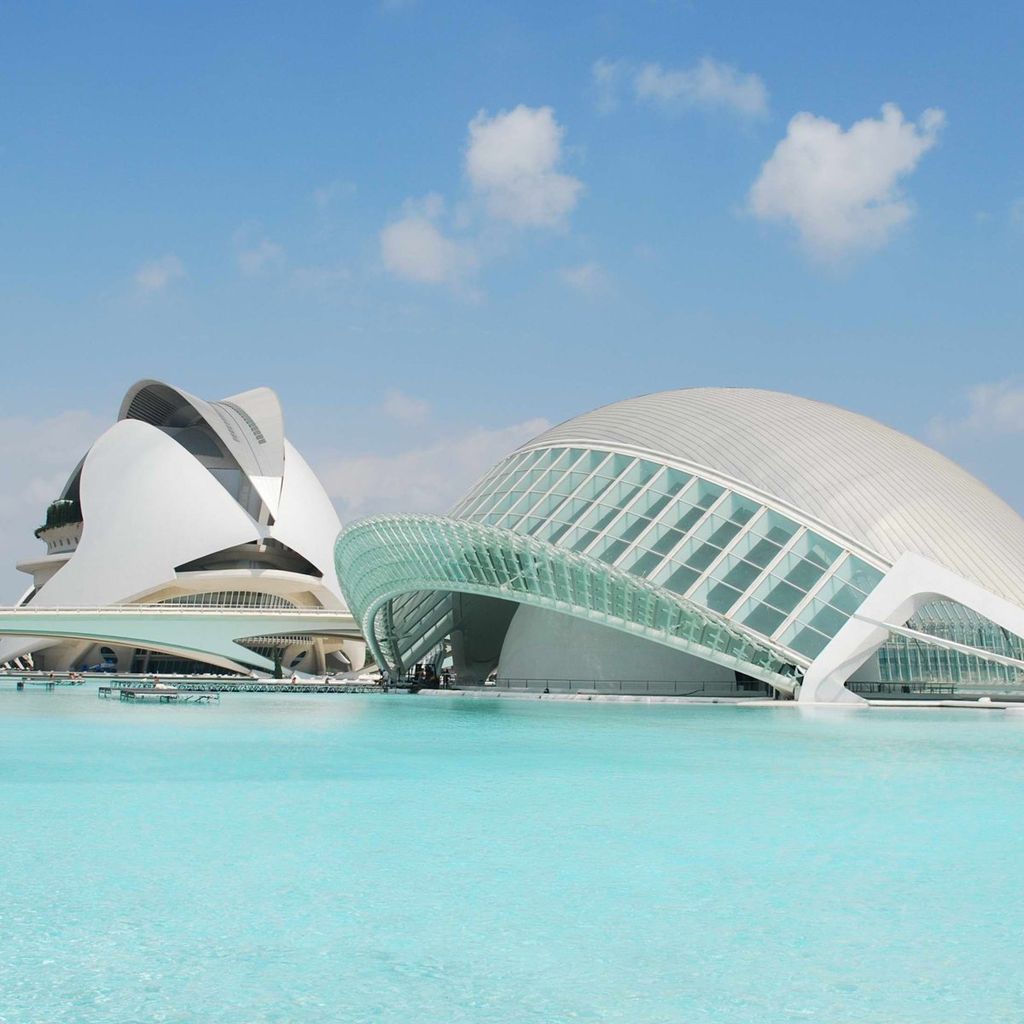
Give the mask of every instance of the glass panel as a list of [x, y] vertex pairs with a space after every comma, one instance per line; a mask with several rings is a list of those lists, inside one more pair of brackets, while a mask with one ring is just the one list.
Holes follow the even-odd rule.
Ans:
[[549, 494], [539, 499], [530, 510], [530, 515], [537, 516], [548, 517], [558, 506], [565, 499], [561, 496], [556, 494]]
[[616, 526], [615, 531], [616, 535], [628, 542], [634, 541], [650, 524], [650, 520], [629, 512], [624, 514]]
[[725, 583], [741, 591], [745, 591], [760, 575], [761, 570], [758, 566], [739, 559], [730, 554], [715, 571], [715, 577]]
[[[748, 532], [741, 537], [732, 549], [731, 553], [741, 557], [747, 561], [762, 568], [769, 564], [778, 554], [781, 549], [779, 545], [759, 535], [755, 532]], [[756, 524], [753, 530], [757, 529]]]
[[751, 528], [753, 533], [766, 538], [781, 547], [785, 545], [793, 536], [797, 532], [798, 526], [795, 522], [770, 509], [766, 509], [764, 513]]
[[573, 468], [579, 471], [589, 473], [597, 469], [607, 457], [607, 453], [599, 451], [590, 450], [583, 453], [582, 457]]
[[[812, 599], [807, 607], [803, 609], [797, 623], [792, 625], [808, 625], [829, 637], [834, 636], [848, 619], [848, 615], [816, 599]], [[787, 632], [792, 632], [792, 626]]]
[[685, 564], [701, 572], [707, 569], [721, 553], [721, 548], [709, 543], [705, 543], [685, 553]]
[[598, 471], [599, 475], [606, 478], [616, 478], [634, 461], [632, 457], [620, 454], [612, 454], [600, 467]]
[[805, 592], [809, 591], [821, 577], [824, 570], [819, 564], [808, 559], [802, 559], [787, 565], [785, 572], [785, 580]]
[[747, 523], [761, 507], [757, 502], [734, 493], [728, 496], [718, 507], [715, 514], [741, 525]]
[[767, 605], [756, 601], [748, 600], [738, 614], [736, 618], [749, 628], [766, 636], [771, 636], [786, 618], [784, 613]]
[[628, 548], [628, 541], [623, 539], [611, 538], [605, 538], [588, 553], [593, 557], [598, 558], [606, 562], [611, 563]]
[[670, 529], [657, 523], [645, 538], [642, 546], [662, 557], [666, 555], [676, 547], [684, 538], [685, 534], [675, 529]]
[[660, 521], [667, 527], [686, 533], [699, 521], [706, 512], [705, 508], [698, 506], [693, 506], [680, 502], [668, 508]]
[[[817, 561], [811, 559], [818, 556], [811, 554], [805, 557], [801, 557], [797, 550], [791, 550], [785, 554], [772, 571], [772, 577], [776, 579], [782, 579], [806, 593], [824, 574], [825, 568]], [[803, 547], [802, 538], [797, 543], [797, 548]]]
[[851, 555], [837, 568], [836, 575], [844, 581], [851, 584], [867, 596], [882, 579], [882, 572], [869, 565], [861, 559]]
[[725, 489], [720, 486], [695, 477], [692, 483], [680, 496], [683, 501], [706, 510], [722, 495]]
[[619, 507], [602, 504], [595, 504], [579, 521], [579, 526], [601, 530], [609, 525], [614, 518], [619, 515]]
[[629, 571], [638, 576], [645, 577], [663, 560], [663, 555], [637, 548], [619, 565], [625, 570]]
[[577, 528], [572, 531], [572, 539], [567, 542], [572, 550], [577, 552], [581, 552], [593, 542], [599, 535], [596, 530], [582, 530]]
[[824, 648], [828, 642], [829, 638], [808, 627], [801, 627], [797, 622], [785, 632], [789, 638], [781, 640], [787, 646], [810, 658], [816, 657]]
[[791, 612], [805, 596], [804, 592], [774, 576], [769, 576], [758, 587], [753, 596], [755, 601], [767, 603], [780, 610], [787, 613]]
[[553, 493], [557, 494], [564, 497], [569, 495], [587, 479], [588, 474], [580, 472], [574, 470], [563, 474], [555, 483], [552, 488]]
[[859, 590], [842, 580], [837, 572], [825, 582], [816, 595], [821, 601], [826, 601], [848, 615], [853, 613], [863, 601], [865, 596]]
[[639, 514], [654, 518], [666, 507], [671, 499], [669, 495], [653, 490], [648, 490], [637, 500], [634, 510]]
[[576, 497], [583, 500], [589, 501], [593, 501], [606, 491], [612, 484], [611, 480], [596, 475], [591, 477], [579, 486]]
[[652, 483], [651, 488], [654, 492], [671, 497], [677, 495], [693, 479], [690, 475], [671, 468], [666, 468], [662, 474]]
[[841, 548], [835, 544], [808, 530], [798, 539], [793, 549], [794, 553], [803, 556], [823, 569], [828, 567], [838, 559], [842, 553]]
[[617, 482], [613, 484], [602, 498], [603, 501], [614, 504], [620, 509], [626, 505], [640, 492], [642, 485], [638, 483]]
[[638, 460], [636, 464], [624, 475], [623, 479], [629, 483], [644, 484], [651, 480], [656, 474], [660, 468], [658, 464], [643, 460]]
[[710, 579], [704, 581], [692, 596], [692, 600], [717, 612], [724, 613], [730, 609], [742, 596], [742, 591]]
[[667, 577], [660, 584], [667, 589], [680, 594], [684, 593], [700, 575], [697, 571], [686, 566], [672, 566], [667, 567]]

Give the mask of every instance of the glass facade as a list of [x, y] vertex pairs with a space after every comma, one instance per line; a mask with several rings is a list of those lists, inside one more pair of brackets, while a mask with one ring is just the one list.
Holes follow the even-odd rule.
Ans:
[[722, 615], [808, 660], [815, 658], [883, 576], [880, 569], [778, 511], [712, 481], [655, 462], [613, 451], [565, 447], [516, 453], [500, 464], [453, 510], [452, 516], [526, 535], [590, 557], [655, 584], [703, 608]]
[[[1002, 664], [968, 653], [936, 646], [922, 640], [897, 634], [891, 634], [878, 653], [879, 678], [882, 683], [929, 684], [967, 684], [1019, 686], [1024, 680], [1024, 670], [1018, 667]], [[907, 624], [910, 629], [997, 655], [1024, 662], [1024, 640], [960, 604], [944, 601], [925, 605]]]
[[[363, 628], [386, 644], [386, 662], [405, 666], [443, 647], [462, 614], [453, 593], [476, 593], [565, 610], [627, 629], [635, 627], [668, 644], [687, 645], [721, 664], [752, 664], [755, 678], [795, 681], [864, 602], [883, 577], [888, 564], [777, 503], [771, 504], [718, 480], [619, 450], [567, 445], [516, 452], [492, 469], [447, 517], [384, 517], [344, 530], [337, 549], [338, 568], [352, 607], [360, 615], [373, 608]], [[877, 655], [879, 683], [1024, 683], [1020, 668], [928, 643], [927, 638], [892, 635]], [[1024, 642], [959, 605], [940, 601], [921, 610], [909, 628], [985, 652], [1024, 661]]]
[[455, 625], [451, 592], [494, 597], [570, 613], [639, 634], [716, 662], [733, 666], [738, 672], [791, 688], [798, 669], [790, 661], [746, 632], [732, 627], [724, 618], [621, 569], [519, 533], [480, 524], [440, 517], [392, 516], [367, 520], [344, 531], [337, 542], [336, 557], [351, 607], [357, 612], [374, 654], [395, 671], [402, 672], [440, 641]]

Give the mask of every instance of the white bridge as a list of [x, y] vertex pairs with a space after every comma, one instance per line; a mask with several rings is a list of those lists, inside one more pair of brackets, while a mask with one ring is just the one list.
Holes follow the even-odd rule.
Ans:
[[74, 639], [138, 647], [196, 659], [227, 670], [244, 672], [254, 665], [270, 670], [275, 666], [269, 659], [243, 646], [238, 642], [300, 635], [333, 640], [362, 639], [354, 617], [346, 611], [310, 608], [265, 609], [224, 606], [149, 605], [137, 604], [100, 607], [0, 607], [0, 636], [27, 636], [48, 639]]

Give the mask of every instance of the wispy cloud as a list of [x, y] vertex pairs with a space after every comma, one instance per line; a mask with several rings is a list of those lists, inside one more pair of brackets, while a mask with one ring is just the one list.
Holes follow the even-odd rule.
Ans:
[[575, 266], [562, 268], [558, 273], [562, 282], [570, 288], [581, 293], [593, 296], [606, 291], [609, 285], [609, 278], [607, 273], [598, 262], [588, 262]]
[[384, 393], [381, 405], [381, 410], [386, 416], [405, 422], [421, 422], [429, 416], [432, 408], [428, 401], [414, 397], [396, 389], [387, 389]]
[[833, 262], [857, 250], [875, 249], [886, 243], [894, 231], [912, 217], [913, 207], [900, 188], [902, 180], [915, 170], [922, 156], [936, 144], [946, 118], [942, 110], [927, 109], [916, 123], [906, 121], [897, 105], [885, 104], [879, 119], [861, 119], [845, 131], [836, 122], [807, 113], [797, 113], [749, 192], [748, 209], [758, 219], [787, 223], [795, 227], [806, 250], [816, 259]]
[[139, 267], [134, 276], [135, 284], [139, 291], [145, 294], [153, 294], [163, 291], [170, 286], [173, 282], [186, 276], [185, 268], [181, 260], [172, 252], [161, 257], [144, 263]]
[[319, 210], [325, 210], [339, 200], [350, 198], [358, 191], [355, 182], [347, 179], [339, 178], [319, 186], [312, 191], [313, 202]]
[[666, 68], [657, 62], [637, 63], [625, 60], [599, 59], [592, 67], [592, 81], [599, 111], [609, 113], [618, 107], [625, 94], [637, 102], [652, 105], [671, 113], [694, 109], [725, 112], [747, 118], [764, 116], [768, 112], [769, 102], [768, 91], [761, 77], [755, 73], [741, 71], [732, 65], [705, 55], [692, 66], [680, 68]]
[[966, 411], [960, 415], [937, 417], [929, 423], [929, 434], [934, 441], [941, 443], [968, 438], [990, 438], [998, 436], [1024, 433], [1024, 380], [1020, 377], [1011, 377], [993, 383], [979, 384], [969, 389], [966, 394]]
[[240, 271], [247, 276], [258, 276], [266, 271], [283, 264], [285, 255], [283, 247], [268, 238], [264, 237], [259, 239], [240, 243], [237, 250], [237, 259]]
[[392, 454], [335, 457], [322, 460], [317, 467], [321, 479], [338, 508], [343, 523], [369, 515], [396, 512], [440, 513], [447, 510], [495, 463], [525, 442], [550, 427], [548, 421], [538, 418], [498, 428], [482, 427], [462, 431], [452, 436]]
[[13, 603], [30, 584], [30, 578], [14, 569], [16, 561], [45, 554], [45, 546], [33, 536], [33, 530], [43, 522], [48, 503], [57, 497], [69, 474], [94, 440], [110, 424], [108, 419], [83, 410], [69, 410], [50, 417], [0, 417], [0, 463], [4, 476], [0, 484], [0, 585], [3, 591], [0, 603]]

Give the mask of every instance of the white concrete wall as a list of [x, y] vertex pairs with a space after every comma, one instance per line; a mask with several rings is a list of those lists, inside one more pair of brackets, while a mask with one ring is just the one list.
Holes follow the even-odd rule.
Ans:
[[[595, 680], [612, 684], [623, 683], [622, 692], [631, 692], [625, 681], [646, 681], [668, 683], [705, 684], [706, 693], [729, 694], [735, 692], [733, 671], [642, 638], [575, 617], [523, 605], [516, 611], [505, 638], [497, 672], [498, 683], [515, 680]], [[618, 686], [596, 687], [618, 692]]]

